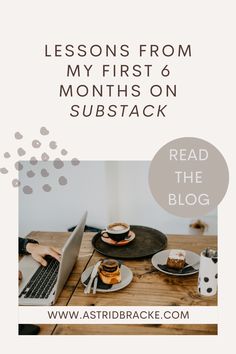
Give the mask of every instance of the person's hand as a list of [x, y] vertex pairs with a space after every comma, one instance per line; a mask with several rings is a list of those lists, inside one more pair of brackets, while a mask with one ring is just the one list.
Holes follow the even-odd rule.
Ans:
[[58, 249], [54, 247], [44, 246], [46, 245], [41, 245], [33, 243], [28, 243], [26, 246], [26, 250], [31, 254], [32, 258], [38, 262], [43, 266], [47, 266], [47, 261], [43, 258], [47, 255], [49, 255], [51, 256], [59, 261], [60, 261], [61, 251]]

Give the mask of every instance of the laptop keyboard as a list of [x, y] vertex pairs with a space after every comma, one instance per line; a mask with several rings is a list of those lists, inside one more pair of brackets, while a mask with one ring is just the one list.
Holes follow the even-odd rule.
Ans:
[[59, 268], [59, 262], [54, 258], [50, 256], [46, 256], [45, 259], [47, 261], [47, 265], [46, 267], [40, 266], [34, 274], [23, 290], [20, 294], [19, 297], [30, 298], [34, 298], [45, 299], [49, 297], [50, 293], [56, 282]]

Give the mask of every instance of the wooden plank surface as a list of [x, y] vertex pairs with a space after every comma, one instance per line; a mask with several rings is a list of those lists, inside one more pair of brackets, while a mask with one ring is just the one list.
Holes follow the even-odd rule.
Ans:
[[[203, 297], [198, 294], [197, 289], [197, 274], [185, 277], [169, 276], [157, 271], [151, 264], [150, 258], [135, 260], [127, 260], [123, 263], [128, 266], [133, 272], [134, 277], [132, 283], [126, 288], [114, 293], [101, 293], [85, 295], [83, 292], [84, 288], [80, 281], [80, 275], [86, 267], [91, 266], [103, 257], [92, 248], [91, 241], [94, 233], [85, 233], [82, 244], [78, 262], [76, 264], [56, 304], [56, 305], [81, 306], [115, 306], [180, 306], [213, 306], [217, 305], [217, 296], [211, 297]], [[100, 325], [40, 325], [41, 329], [40, 334], [152, 334], [217, 334], [217, 325], [214, 324], [210, 325]], [[199, 254], [205, 247], [217, 247], [217, 240], [216, 236], [196, 236], [168, 235], [168, 249], [175, 248], [191, 250]], [[52, 245], [61, 248], [70, 234], [69, 233], [47, 232], [32, 232], [29, 237], [37, 240], [42, 244]]]
[[191, 325], [132, 325], [129, 324], [125, 325], [59, 325], [55, 327], [54, 335], [217, 335], [217, 325], [213, 324], [207, 325], [205, 324]]
[[[217, 300], [216, 296], [210, 297], [203, 297], [198, 294], [197, 289], [197, 284], [198, 274], [184, 277], [173, 276], [169, 276], [158, 271], [151, 265], [151, 258], [136, 260], [125, 260], [124, 264], [132, 270], [134, 277], [130, 285], [118, 292], [110, 293], [98, 293], [94, 296], [94, 294], [84, 295], [84, 286], [79, 282], [69, 302], [69, 305], [78, 306], [88, 305], [107, 306], [105, 305], [130, 306], [160, 306], [190, 306], [194, 305], [199, 306], [212, 305], [217, 305]], [[208, 236], [207, 237], [201, 236], [183, 236], [173, 235], [168, 237], [168, 244], [167, 248], [180, 248], [190, 250], [199, 254], [205, 247], [216, 247], [216, 238]], [[88, 266], [95, 264], [101, 257], [100, 253], [94, 252], [92, 257], [90, 258]]]

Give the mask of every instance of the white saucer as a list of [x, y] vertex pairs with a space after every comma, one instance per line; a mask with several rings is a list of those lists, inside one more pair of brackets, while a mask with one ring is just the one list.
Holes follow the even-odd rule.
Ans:
[[[112, 285], [109, 289], [101, 289], [97, 288], [96, 292], [104, 292], [104, 293], [108, 292], [112, 292], [120, 290], [124, 288], [130, 284], [133, 278], [133, 274], [131, 270], [126, 266], [122, 264], [120, 269], [121, 271], [121, 282], [117, 284]], [[81, 282], [82, 282], [85, 287], [87, 285], [83, 283], [87, 280], [93, 269], [93, 266], [91, 266], [84, 271], [81, 276]]]
[[[166, 265], [169, 254], [171, 250], [166, 250], [159, 252], [154, 255], [153, 256], [151, 261], [153, 266], [161, 272], [169, 275], [182, 276], [186, 276], [194, 274], [198, 272], [199, 270], [199, 264], [193, 267], [195, 269], [190, 272], [186, 273], [177, 273], [165, 270], [159, 268], [158, 264], [165, 265]], [[190, 265], [195, 263], [200, 262], [200, 256], [197, 254], [191, 251], [185, 250], [186, 254], [186, 263]]]

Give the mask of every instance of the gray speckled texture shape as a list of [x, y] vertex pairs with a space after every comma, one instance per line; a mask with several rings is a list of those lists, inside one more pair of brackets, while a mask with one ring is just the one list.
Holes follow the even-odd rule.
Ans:
[[32, 141], [32, 146], [35, 148], [40, 148], [41, 144], [42, 143], [38, 140], [36, 139]]
[[59, 184], [63, 186], [67, 184], [67, 180], [65, 176], [60, 176], [58, 180]]
[[77, 158], [73, 158], [71, 161], [71, 164], [74, 166], [78, 166], [80, 162]]
[[49, 159], [49, 155], [45, 152], [41, 155], [41, 159], [44, 161], [48, 161]]
[[5, 152], [4, 154], [4, 158], [10, 158], [11, 156], [9, 152]]
[[63, 161], [61, 159], [57, 158], [53, 161], [54, 168], [55, 167], [57, 169], [61, 169], [64, 165]]
[[56, 141], [52, 141], [49, 143], [49, 147], [52, 149], [56, 149], [57, 148], [57, 144]]
[[41, 168], [41, 173], [42, 177], [48, 177], [49, 175], [49, 174], [47, 170], [48, 169], [43, 168], [42, 170]]
[[33, 170], [28, 170], [30, 171], [26, 171], [28, 172], [26, 173], [29, 178], [31, 178], [35, 176], [35, 174]]
[[19, 156], [23, 156], [27, 153], [26, 152], [23, 148], [19, 148], [18, 147], [17, 152]]
[[40, 132], [40, 134], [44, 136], [49, 134], [49, 132], [46, 127], [41, 127]]
[[31, 157], [30, 162], [32, 165], [36, 165], [38, 162], [36, 158], [37, 157], [32, 156], [34, 157]]
[[52, 189], [52, 187], [48, 184], [44, 184], [42, 188], [45, 192], [50, 192]]
[[8, 172], [8, 170], [4, 167], [2, 168], [0, 168], [0, 173], [5, 174], [9, 173]]
[[27, 185], [23, 187], [23, 190], [24, 194], [32, 194], [33, 193], [33, 189], [29, 186]]
[[12, 182], [12, 186], [15, 187], [19, 187], [21, 184], [19, 180], [17, 179], [13, 179]]
[[14, 136], [15, 136], [15, 139], [19, 140], [23, 138], [23, 136], [20, 132], [16, 132]]
[[64, 156], [68, 154], [66, 153], [68, 153], [66, 149], [62, 149], [61, 152], [61, 154]]
[[23, 166], [21, 162], [17, 161], [15, 164], [15, 166], [16, 170], [21, 171], [23, 168]]

